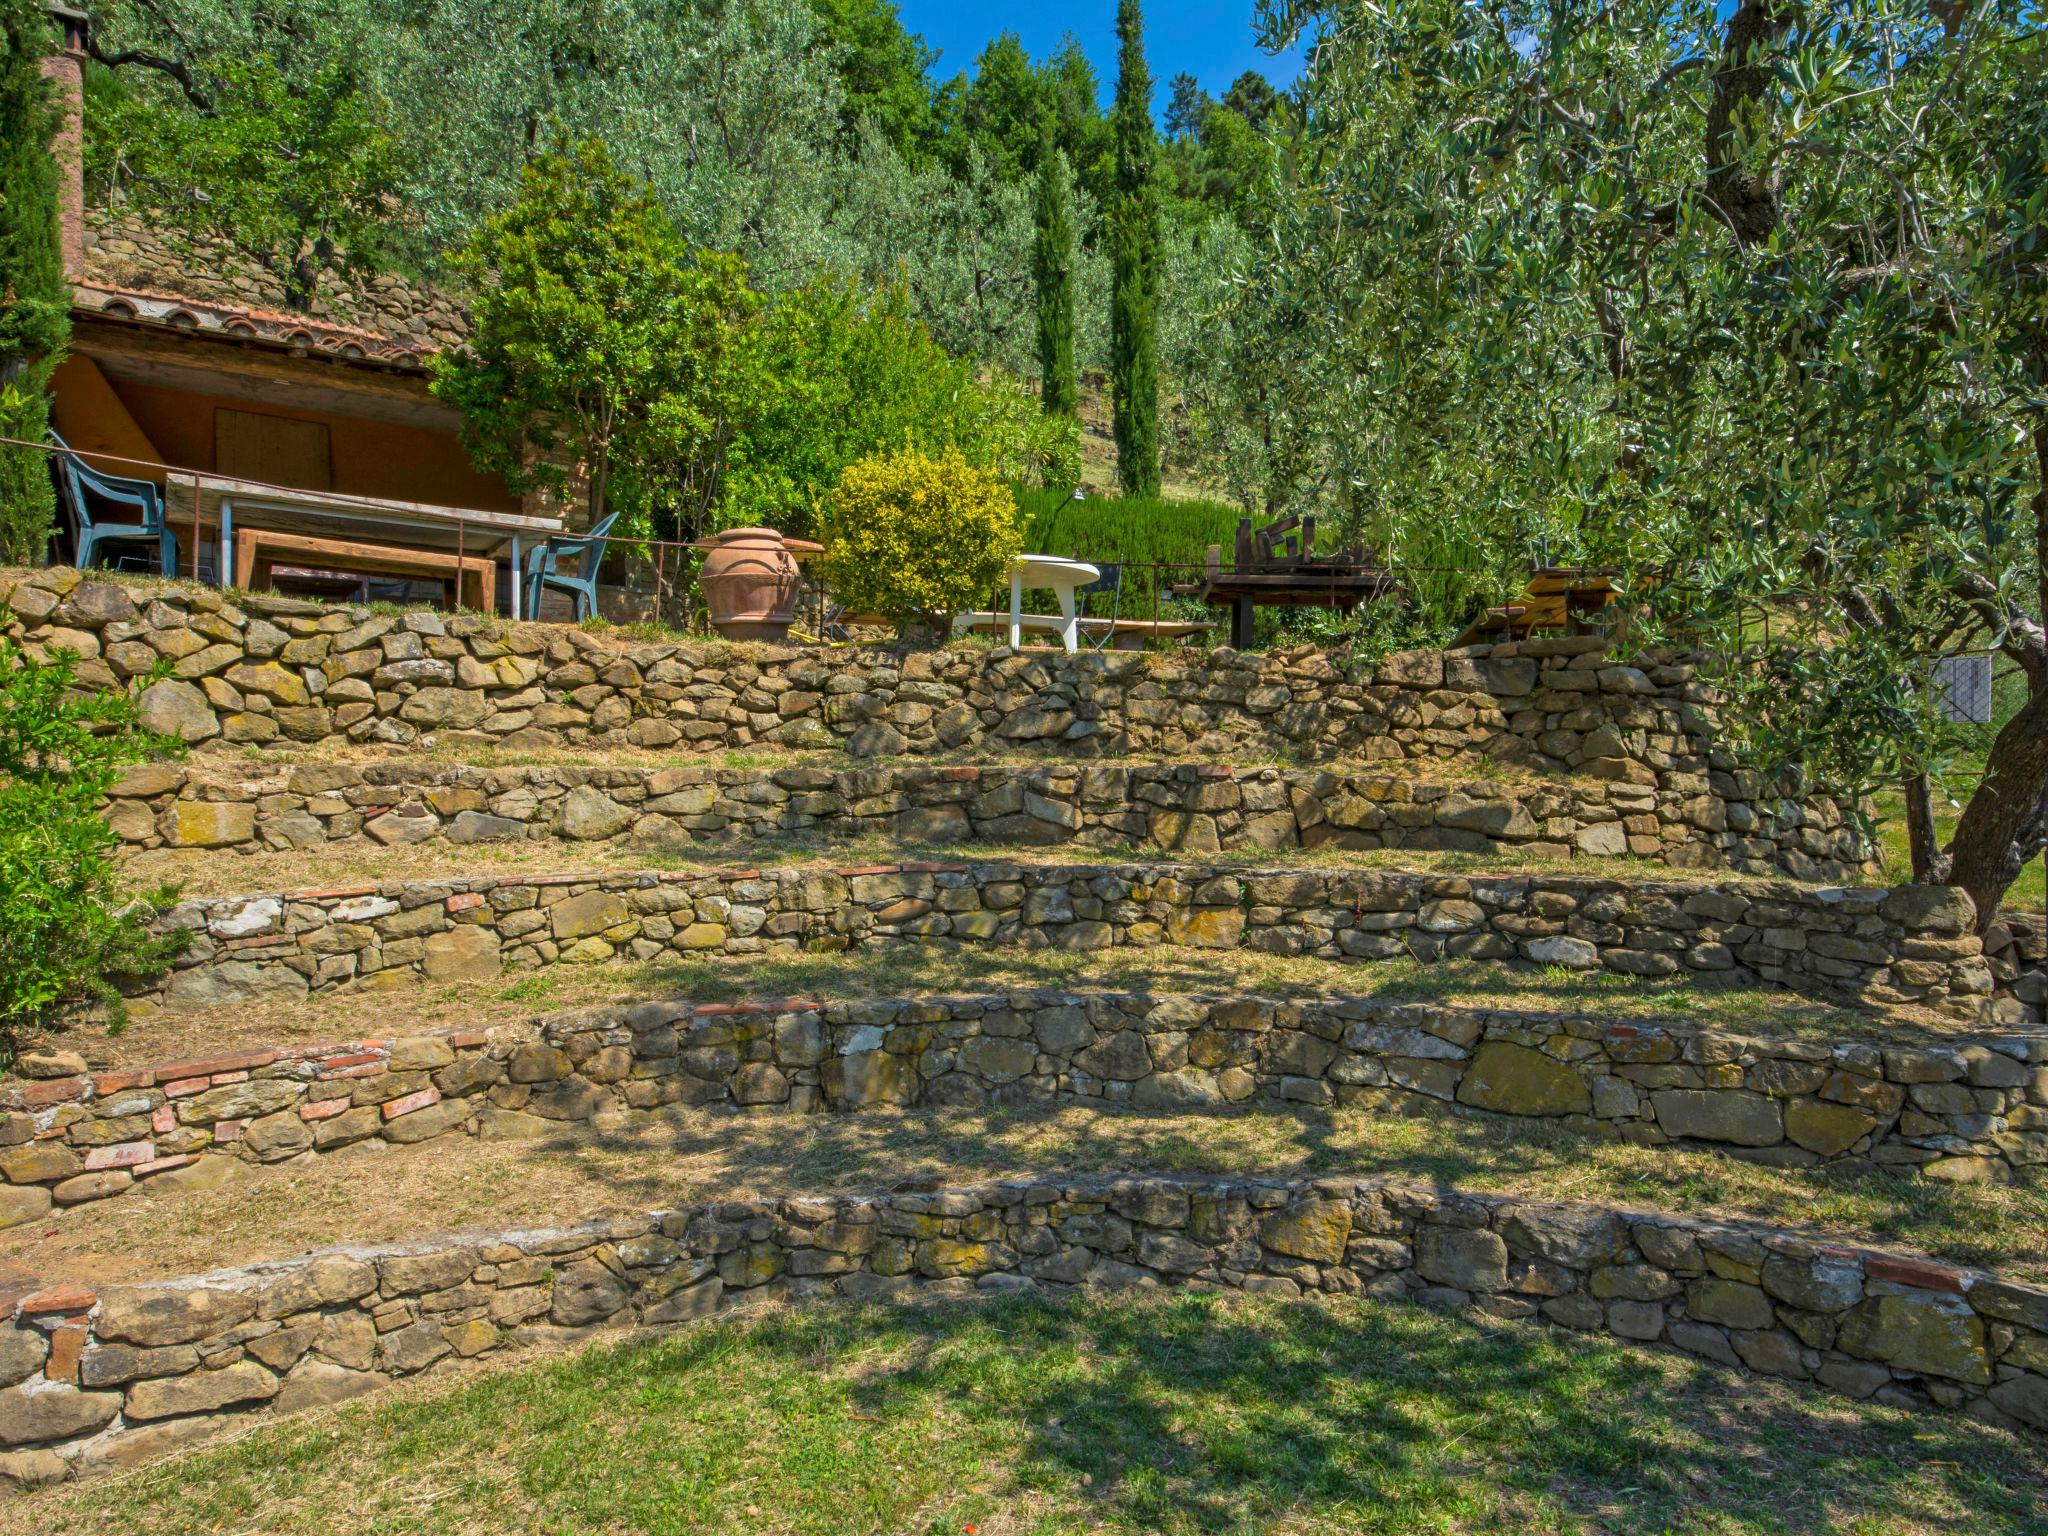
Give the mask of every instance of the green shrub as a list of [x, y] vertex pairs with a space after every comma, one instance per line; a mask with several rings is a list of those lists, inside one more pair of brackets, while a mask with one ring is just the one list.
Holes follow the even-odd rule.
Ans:
[[756, 371], [731, 409], [735, 423], [716, 520], [720, 526], [773, 526], [788, 534], [812, 536], [819, 504], [830, 498], [843, 470], [869, 456], [893, 450], [957, 451], [973, 463], [993, 465], [1012, 478], [1038, 479], [1065, 449], [1062, 423], [1045, 421], [1034, 396], [1013, 378], [998, 371], [982, 377], [970, 361], [949, 356], [913, 312], [910, 293], [901, 283], [872, 288], [828, 274], [778, 296], [757, 327]]
[[124, 902], [119, 895], [111, 853], [117, 841], [100, 812], [100, 802], [123, 766], [172, 750], [176, 745], [139, 729], [133, 699], [122, 693], [77, 689], [74, 656], [61, 650], [40, 661], [0, 635], [0, 1062], [11, 1058], [19, 1031], [34, 1027], [65, 1003], [90, 998], [106, 1001], [118, 1021], [121, 1006], [113, 980], [158, 972], [185, 946], [186, 934], [151, 934], [145, 922], [171, 893]]
[[[1021, 491], [1018, 498], [1028, 520], [1024, 546], [1031, 551], [1096, 562], [1114, 561], [1137, 565], [1167, 564], [1183, 568], [1175, 571], [1126, 570], [1120, 610], [1125, 617], [1149, 618], [1155, 598], [1154, 582], [1163, 587], [1157, 596], [1163, 616], [1172, 598], [1162, 589], [1174, 582], [1198, 581], [1208, 546], [1220, 544], [1225, 565], [1232, 562], [1239, 510], [1217, 501], [1108, 497], [1072, 502], [1063, 489]], [[1101, 608], [1108, 599], [1092, 600]]]
[[974, 467], [957, 450], [935, 458], [913, 450], [873, 457], [847, 466], [826, 506], [822, 532], [827, 548], [820, 567], [836, 598], [853, 611], [878, 611], [901, 619], [916, 618], [943, 630], [946, 618], [988, 596], [1004, 578], [1009, 560], [1023, 548], [1015, 496], [994, 473]]

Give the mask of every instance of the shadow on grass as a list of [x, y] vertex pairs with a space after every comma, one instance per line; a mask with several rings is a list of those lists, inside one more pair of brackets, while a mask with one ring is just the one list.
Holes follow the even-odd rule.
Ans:
[[1773, 1031], [1847, 1031], [1869, 1034], [1879, 1021], [1871, 1014], [1809, 999], [1770, 986], [1706, 975], [1663, 981], [1606, 973], [1587, 974], [1518, 963], [1288, 960], [1244, 951], [1216, 951], [1170, 946], [1078, 952], [987, 948], [941, 941], [849, 953], [768, 953], [738, 961], [658, 960], [638, 968], [633, 985], [641, 994], [718, 1002], [748, 997], [870, 995], [1024, 987], [1145, 992], [1154, 994], [1255, 992], [1297, 998], [1338, 995], [1392, 1003], [1458, 1003], [1520, 1007]]
[[627, 1204], [651, 1208], [673, 1199], [670, 1163], [706, 1169], [727, 1188], [775, 1195], [828, 1189], [871, 1191], [936, 1176], [957, 1183], [1016, 1176], [1061, 1179], [1089, 1173], [1152, 1173], [1243, 1177], [1366, 1176], [1451, 1192], [1510, 1188], [1529, 1197], [1600, 1201], [1648, 1210], [1718, 1212], [1824, 1237], [1920, 1249], [2022, 1278], [2035, 1274], [2048, 1229], [2042, 1218], [2043, 1183], [2031, 1175], [2007, 1191], [1949, 1184], [1853, 1162], [1800, 1170], [1760, 1169], [1718, 1154], [1622, 1147], [1554, 1122], [1504, 1117], [1418, 1100], [1397, 1109], [1333, 1112], [1317, 1107], [1272, 1104], [1186, 1113], [1110, 1107], [1066, 1100], [980, 1108], [743, 1115], [718, 1109], [643, 1121], [622, 1132], [570, 1126], [533, 1145], [550, 1156], [593, 1164], [610, 1193]]
[[1182, 1293], [778, 1311], [491, 1375], [428, 1397], [357, 1406], [319, 1425], [285, 1426], [128, 1480], [94, 1502], [108, 1527], [190, 1530], [316, 1510], [370, 1531], [781, 1532], [1322, 1531], [1897, 1532], [2041, 1533], [2048, 1450], [1947, 1414], [1916, 1418], [1529, 1325], [1486, 1326], [1363, 1300], [1308, 1304]]

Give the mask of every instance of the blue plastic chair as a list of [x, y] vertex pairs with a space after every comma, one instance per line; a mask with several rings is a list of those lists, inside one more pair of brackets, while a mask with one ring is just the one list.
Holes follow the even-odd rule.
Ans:
[[[583, 534], [554, 536], [527, 552], [524, 573], [524, 590], [528, 619], [539, 619], [543, 589], [550, 586], [573, 595], [576, 622], [595, 617], [597, 580], [609, 530], [620, 514], [611, 512]], [[576, 574], [564, 573], [559, 566], [560, 560], [580, 557]]]
[[[49, 440], [61, 451], [57, 462], [77, 528], [75, 565], [82, 569], [92, 566], [100, 545], [113, 542], [149, 539], [158, 540], [161, 573], [175, 577], [177, 568], [176, 540], [167, 517], [160, 488], [152, 481], [106, 475], [90, 467], [53, 429], [48, 431]], [[138, 509], [140, 522], [115, 524], [97, 521], [92, 514], [89, 495], [120, 505]]]

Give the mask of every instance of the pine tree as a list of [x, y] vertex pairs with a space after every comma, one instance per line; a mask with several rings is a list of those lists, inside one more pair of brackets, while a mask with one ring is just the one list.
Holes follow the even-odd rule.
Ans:
[[1155, 314], [1160, 214], [1152, 175], [1156, 137], [1151, 115], [1151, 83], [1144, 57], [1140, 0], [1120, 0], [1118, 13], [1119, 75], [1113, 117], [1115, 148], [1115, 188], [1110, 220], [1113, 271], [1111, 387], [1119, 482], [1125, 496], [1157, 496], [1159, 488], [1158, 393]]
[[1066, 156], [1051, 144], [1049, 133], [1038, 170], [1034, 259], [1042, 409], [1046, 415], [1073, 415], [1078, 409], [1078, 378], [1075, 341], [1075, 243], [1070, 197], [1070, 171]]
[[[48, 383], [68, 335], [69, 290], [63, 270], [59, 230], [58, 171], [50, 147], [60, 119], [41, 62], [53, 43], [53, 28], [40, 0], [0, 0], [0, 159], [0, 436], [39, 442], [48, 423]], [[0, 561], [38, 564], [43, 558], [56, 507], [47, 456], [33, 449], [0, 447]]]

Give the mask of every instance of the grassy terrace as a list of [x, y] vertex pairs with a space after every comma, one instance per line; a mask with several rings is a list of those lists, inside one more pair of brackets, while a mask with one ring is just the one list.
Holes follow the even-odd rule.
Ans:
[[1682, 1359], [1520, 1326], [1492, 1327], [1362, 1300], [1298, 1303], [1186, 1293], [1041, 1301], [780, 1311], [450, 1381], [423, 1379], [386, 1397], [278, 1426], [118, 1480], [50, 1491], [22, 1505], [23, 1528], [58, 1534], [335, 1529], [422, 1536], [485, 1532], [985, 1533], [1018, 1536], [1079, 1532], [1634, 1533], [2029, 1536], [2048, 1529], [2039, 1494], [2048, 1473], [2048, 1448], [1959, 1418], [1856, 1405]]
[[2048, 1182], [1960, 1186], [1843, 1167], [1783, 1171], [1717, 1155], [1618, 1145], [1551, 1124], [1427, 1113], [1263, 1109], [1212, 1115], [1093, 1110], [1069, 1103], [1007, 1111], [918, 1110], [800, 1117], [701, 1111], [625, 1117], [531, 1142], [485, 1143], [462, 1137], [250, 1169], [220, 1190], [134, 1197], [61, 1211], [0, 1234], [0, 1270], [103, 1279], [181, 1274], [347, 1242], [393, 1241], [457, 1229], [531, 1228], [728, 1196], [884, 1189], [911, 1175], [959, 1183], [1016, 1175], [1130, 1171], [1373, 1176], [1805, 1226], [1846, 1239], [1931, 1252], [2019, 1277], [2048, 1278]]
[[568, 843], [554, 838], [457, 846], [438, 841], [395, 846], [343, 843], [311, 850], [239, 854], [200, 849], [162, 849], [134, 854], [124, 864], [125, 877], [140, 890], [170, 881], [186, 896], [229, 896], [309, 887], [472, 876], [506, 877], [587, 869], [608, 871], [764, 868], [821, 863], [853, 864], [907, 861], [1073, 863], [1190, 863], [1241, 868], [1373, 869], [1466, 876], [1545, 873], [1633, 880], [1680, 880], [1706, 887], [1726, 881], [1712, 872], [1679, 870], [1650, 859], [1581, 857], [1564, 859], [1429, 850], [1246, 849], [1200, 854], [1075, 841], [1043, 847], [981, 843], [928, 843], [881, 835], [837, 839], [796, 834], [773, 837], [735, 837], [700, 843], [651, 843], [625, 838], [606, 843]]
[[1599, 1018], [1679, 1021], [1738, 1032], [1911, 1041], [1974, 1031], [1956, 1020], [1909, 1010], [1879, 1014], [1841, 1008], [1763, 985], [1724, 982], [1705, 974], [1658, 980], [1480, 962], [1419, 963], [1403, 959], [1363, 965], [1253, 953], [1168, 947], [1083, 953], [995, 949], [935, 943], [852, 954], [779, 953], [743, 959], [674, 959], [598, 966], [560, 965], [480, 983], [416, 984], [399, 992], [323, 994], [317, 1009], [260, 1001], [191, 1012], [138, 1013], [117, 1033], [89, 1013], [42, 1037], [82, 1053], [94, 1068], [146, 1063], [243, 1047], [320, 1043], [441, 1029], [482, 1027], [568, 1008], [658, 997], [710, 1002], [769, 997], [851, 997], [975, 993], [1020, 988], [1365, 997], [1387, 1001], [1584, 1012]]

